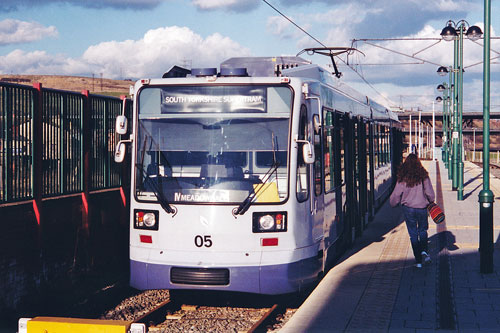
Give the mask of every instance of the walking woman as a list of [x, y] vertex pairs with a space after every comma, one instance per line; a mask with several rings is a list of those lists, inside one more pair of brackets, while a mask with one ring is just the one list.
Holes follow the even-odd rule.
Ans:
[[425, 264], [431, 260], [428, 254], [428, 237], [427, 233], [428, 227], [427, 205], [435, 200], [435, 193], [427, 171], [422, 165], [417, 155], [412, 153], [408, 155], [404, 162], [399, 168], [397, 174], [397, 182], [393, 192], [390, 197], [390, 204], [394, 207], [399, 204], [402, 205], [403, 212], [413, 251], [416, 261], [416, 267], [421, 269], [423, 260]]

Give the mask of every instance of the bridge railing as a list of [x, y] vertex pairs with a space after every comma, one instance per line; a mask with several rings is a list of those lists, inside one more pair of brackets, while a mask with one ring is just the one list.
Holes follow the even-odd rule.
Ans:
[[[31, 86], [13, 84], [1, 82], [0, 87], [0, 204], [30, 200], [34, 199], [35, 187], [40, 181], [42, 198], [54, 197], [82, 192], [87, 185], [90, 191], [121, 187], [121, 166], [116, 164], [113, 159], [114, 148], [119, 138], [114, 131], [114, 120], [121, 111], [123, 101], [119, 98], [43, 88], [39, 85]], [[89, 140], [89, 184], [85, 184], [84, 169], [84, 139]], [[37, 145], [41, 151], [37, 154], [36, 138], [40, 138], [42, 143]], [[127, 103], [127, 114], [131, 113], [131, 103]], [[84, 128], [85, 120], [89, 123], [87, 133]]]
[[[466, 150], [464, 155], [464, 159], [469, 161], [482, 163], [483, 161], [483, 151], [481, 150], [474, 151], [468, 150]], [[490, 157], [490, 163], [498, 165], [500, 165], [500, 151], [495, 151], [491, 150], [489, 155]]]

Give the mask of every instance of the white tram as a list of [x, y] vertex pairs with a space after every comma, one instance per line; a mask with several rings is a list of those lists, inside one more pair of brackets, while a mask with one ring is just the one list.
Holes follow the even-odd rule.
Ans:
[[[193, 69], [190, 73], [176, 67], [161, 79], [144, 79], [135, 83], [133, 113], [130, 139], [121, 141], [117, 147], [116, 159], [123, 159], [125, 141], [132, 144], [130, 247], [130, 285], [139, 289], [191, 289], [224, 290], [268, 294], [280, 294], [294, 292], [317, 280], [336, 256], [360, 234], [378, 206], [389, 193], [400, 144], [396, 115], [342, 84], [324, 69], [297, 57], [257, 58], [232, 58], [221, 64], [220, 69]], [[126, 133], [126, 120], [122, 115], [117, 122], [117, 132]]]

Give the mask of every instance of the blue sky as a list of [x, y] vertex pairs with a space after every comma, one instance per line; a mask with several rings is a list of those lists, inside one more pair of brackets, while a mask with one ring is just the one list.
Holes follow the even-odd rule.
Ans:
[[[136, 78], [161, 76], [171, 65], [187, 63], [194, 67], [215, 66], [230, 56], [261, 56], [296, 55], [302, 48], [320, 46], [285, 20], [262, 0], [3, 0], [0, 3], [0, 73], [9, 74], [100, 75], [111, 78]], [[469, 23], [483, 25], [483, 1], [469, 0], [438, 0], [427, 2], [412, 0], [399, 1], [389, 0], [308, 0], [267, 0], [323, 43], [330, 46], [350, 46], [353, 39], [374, 38], [436, 38], [449, 19], [456, 21], [464, 18]], [[360, 76], [339, 61], [344, 81], [386, 105], [430, 109], [434, 98], [438, 95], [434, 88], [443, 80], [436, 75], [437, 64], [448, 66], [452, 64], [452, 43], [441, 42], [421, 52], [436, 41], [413, 41], [375, 42], [380, 46], [410, 55], [418, 52], [418, 57], [432, 63], [420, 65], [399, 65], [414, 60], [361, 42], [354, 45], [363, 52], [342, 59], [355, 66], [371, 86], [361, 80]], [[464, 65], [466, 69], [464, 88], [465, 110], [481, 111], [482, 77], [482, 65], [470, 66], [482, 61], [482, 47], [467, 40], [464, 44]], [[499, 93], [494, 90], [498, 83], [498, 65], [492, 63], [492, 104], [500, 106]], [[493, 36], [500, 30], [500, 5], [493, 0], [492, 15]], [[304, 57], [325, 66], [328, 60], [320, 56]], [[500, 51], [500, 43], [496, 39], [492, 44], [492, 49]]]

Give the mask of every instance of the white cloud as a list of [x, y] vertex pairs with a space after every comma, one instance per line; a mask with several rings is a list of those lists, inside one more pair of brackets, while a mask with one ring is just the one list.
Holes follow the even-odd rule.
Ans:
[[119, 42], [114, 41], [102, 43], [89, 47], [82, 57], [84, 61], [99, 69], [108, 77], [117, 77], [120, 73], [127, 77], [159, 77], [174, 64], [180, 64], [186, 61], [191, 62], [193, 67], [216, 66], [223, 60], [232, 56], [248, 56], [251, 52], [229, 38], [216, 33], [204, 38], [188, 28], [174, 26], [151, 30], [146, 33], [142, 39], [136, 41], [130, 40]]
[[122, 9], [133, 8], [137, 10], [141, 10], [154, 8], [159, 5], [163, 1], [170, 1], [168, 0], [92, 0], [1, 0], [0, 5], [0, 11], [8, 12], [21, 10], [26, 7], [41, 6], [45, 6], [54, 3], [60, 3], [62, 2], [83, 7], [94, 8], [111, 8]]
[[[366, 56], [356, 53], [349, 58], [349, 64], [354, 65], [364, 78], [374, 86], [377, 91], [386, 96], [396, 104], [401, 104], [406, 107], [421, 108], [427, 110], [432, 109], [432, 103], [440, 93], [435, 90], [438, 84], [444, 81], [448, 82], [448, 76], [439, 77], [436, 72], [438, 65], [452, 66], [454, 61], [454, 53], [453, 42], [439, 41], [441, 28], [436, 29], [427, 24], [417, 33], [406, 37], [413, 40], [400, 40], [359, 42], [355, 46], [363, 52]], [[464, 71], [464, 111], [479, 111], [482, 103], [482, 82], [483, 40], [473, 42], [464, 37], [463, 57]], [[380, 102], [384, 102], [379, 95], [362, 81], [360, 77], [340, 62], [341, 70], [344, 74], [344, 80], [357, 87]], [[500, 46], [500, 40], [492, 40], [492, 50], [498, 50]], [[498, 104], [498, 96], [492, 96], [492, 104]], [[498, 72], [498, 67], [491, 66], [492, 73]], [[432, 63], [422, 63], [419, 59], [425, 60]], [[413, 56], [420, 59], [403, 56], [402, 54]], [[499, 83], [492, 80], [492, 87]], [[425, 38], [435, 38], [435, 40], [421, 40]], [[368, 44], [368, 42], [381, 46], [377, 47]], [[499, 55], [493, 52], [490, 56], [494, 57]], [[482, 23], [475, 23], [482, 28]], [[493, 30], [491, 36], [496, 36]]]
[[255, 8], [260, 4], [260, 0], [192, 0], [192, 4], [196, 7], [201, 10], [220, 10], [218, 9], [241, 12], [251, 10]]
[[192, 67], [216, 67], [225, 59], [235, 56], [250, 56], [250, 51], [229, 38], [217, 33], [208, 36], [204, 38], [186, 27], [173, 26], [149, 30], [140, 40], [111, 41], [102, 43], [89, 47], [80, 58], [75, 59], [66, 57], [62, 55], [51, 55], [43, 51], [27, 52], [16, 50], [4, 56], [0, 56], [0, 72], [9, 73], [42, 74], [57, 74], [70, 75], [100, 73], [109, 78], [120, 78], [161, 77], [163, 73], [175, 64], [179, 65], [186, 61], [192, 63]]
[[15, 50], [4, 56], [0, 56], [0, 72], [9, 74], [12, 73], [16, 74], [20, 73], [25, 74], [58, 74], [69, 75], [87, 72], [88, 66], [84, 63], [78, 60], [65, 57], [64, 55], [55, 55], [49, 54], [44, 51], [39, 51], [27, 52], [20, 50]]
[[49, 37], [58, 37], [58, 30], [53, 26], [46, 27], [36, 22], [29, 22], [12, 19], [6, 19], [0, 22], [0, 45], [26, 43], [40, 40]]
[[283, 38], [289, 38], [292, 36], [291, 35], [288, 31], [292, 26], [290, 22], [285, 19], [281, 16], [270, 16], [267, 20], [266, 27], [267, 29], [271, 34], [280, 36]]

